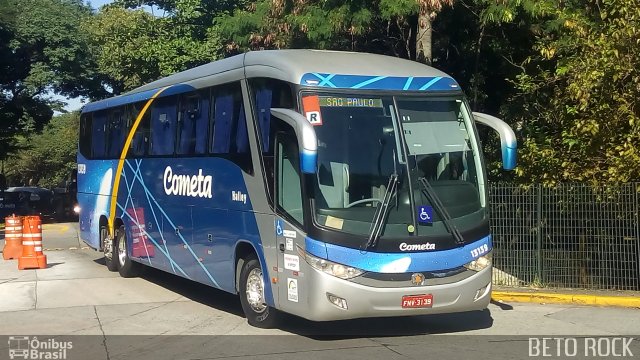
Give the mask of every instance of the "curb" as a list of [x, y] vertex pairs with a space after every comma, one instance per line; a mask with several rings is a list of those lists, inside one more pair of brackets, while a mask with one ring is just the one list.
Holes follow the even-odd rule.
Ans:
[[633, 308], [640, 308], [640, 297], [620, 296], [579, 295], [575, 294], [535, 293], [515, 292], [493, 291], [491, 296], [492, 300], [504, 302], [526, 302], [535, 303], [558, 304], [583, 305], [596, 306], [609, 306]]

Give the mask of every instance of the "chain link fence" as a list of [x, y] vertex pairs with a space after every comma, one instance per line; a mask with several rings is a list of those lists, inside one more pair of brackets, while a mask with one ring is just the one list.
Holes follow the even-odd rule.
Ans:
[[640, 290], [640, 269], [639, 184], [634, 183], [611, 186], [592, 186], [584, 184], [564, 184], [554, 188], [548, 188], [538, 185], [525, 187], [509, 184], [496, 183], [490, 185], [491, 222], [494, 247], [494, 284], [508, 286], [529, 286], [613, 290]]

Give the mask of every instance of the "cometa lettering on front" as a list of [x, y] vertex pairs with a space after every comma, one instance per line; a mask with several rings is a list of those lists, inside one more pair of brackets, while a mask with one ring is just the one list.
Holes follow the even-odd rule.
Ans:
[[415, 244], [408, 244], [404, 242], [400, 244], [399, 249], [402, 251], [418, 251], [431, 250], [435, 250], [435, 243]]
[[163, 183], [165, 192], [168, 195], [172, 195], [196, 197], [212, 198], [212, 175], [203, 175], [202, 169], [199, 169], [197, 175], [176, 174], [175, 175], [171, 166], [167, 166], [164, 171]]

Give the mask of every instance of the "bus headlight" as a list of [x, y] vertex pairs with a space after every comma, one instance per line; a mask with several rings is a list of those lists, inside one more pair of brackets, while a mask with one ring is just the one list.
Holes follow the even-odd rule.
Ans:
[[312, 267], [323, 272], [333, 276], [338, 277], [342, 279], [350, 279], [359, 276], [365, 272], [359, 269], [327, 260], [316, 257], [299, 248], [298, 247], [298, 251], [301, 256], [304, 256], [305, 261]]
[[79, 214], [80, 213], [80, 209], [79, 205], [75, 205], [73, 209], [73, 211], [75, 214]]
[[491, 252], [483, 256], [481, 256], [474, 260], [464, 265], [464, 267], [470, 270], [478, 272], [492, 265], [492, 254]]

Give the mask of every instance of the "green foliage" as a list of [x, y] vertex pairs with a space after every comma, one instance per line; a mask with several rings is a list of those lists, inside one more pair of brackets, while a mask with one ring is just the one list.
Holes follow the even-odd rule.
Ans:
[[141, 9], [127, 9], [116, 6], [106, 6], [83, 26], [90, 37], [95, 48], [99, 72], [107, 78], [106, 82], [115, 94], [127, 91], [159, 78], [218, 59], [220, 44], [216, 32], [195, 22], [201, 16], [197, 1], [182, 0], [176, 3], [177, 7], [172, 10], [173, 16], [157, 17]]
[[60, 109], [61, 104], [47, 98], [49, 92], [72, 96], [84, 95], [91, 96], [100, 94], [102, 88], [83, 33], [79, 29], [79, 24], [91, 14], [89, 8], [77, 0], [0, 0], [0, 160], [17, 145], [16, 135], [26, 135], [41, 128], [51, 117], [54, 109]]
[[379, 1], [365, 0], [330, 1], [320, 0], [258, 0], [248, 3], [216, 19], [217, 26], [223, 38], [228, 53], [241, 52], [249, 50], [289, 48], [307, 48], [364, 51], [410, 58], [416, 58], [416, 32], [418, 13], [422, 3], [428, 6], [449, 3], [449, 0], [383, 0]]
[[285, 0], [281, 1], [259, 0], [218, 19], [219, 29], [227, 41], [229, 51], [256, 49], [264, 49], [302, 47], [326, 49], [331, 48], [348, 48], [354, 37], [361, 35], [367, 31], [373, 20], [374, 16], [371, 9], [374, 4], [369, 0], [325, 1], [314, 0], [308, 2]]
[[37, 185], [45, 187], [51, 187], [60, 186], [68, 176], [71, 170], [75, 168], [76, 156], [78, 141], [79, 113], [74, 112], [54, 117], [45, 127], [41, 133], [19, 139], [21, 148], [7, 159], [4, 167], [9, 183], [13, 185]]
[[632, 0], [606, 0], [558, 8], [553, 24], [562, 23], [560, 28], [552, 28], [539, 36], [528, 68], [513, 81], [518, 93], [511, 99], [508, 114], [522, 126], [523, 145], [517, 175], [523, 181], [532, 181], [552, 184], [569, 181], [598, 183], [637, 181], [640, 177], [640, 130], [639, 126], [640, 106], [640, 54], [637, 50], [640, 39], [640, 8]]

